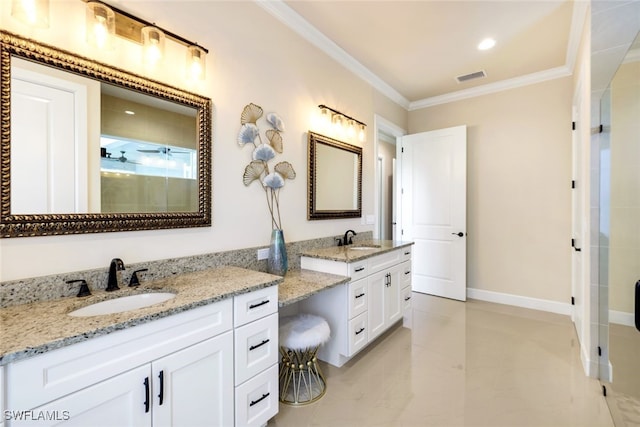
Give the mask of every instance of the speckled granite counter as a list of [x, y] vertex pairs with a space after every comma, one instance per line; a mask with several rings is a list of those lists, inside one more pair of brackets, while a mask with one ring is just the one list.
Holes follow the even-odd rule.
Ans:
[[[233, 296], [278, 284], [284, 281], [282, 277], [236, 267], [221, 267], [212, 269], [180, 275], [143, 283], [137, 288], [122, 287], [119, 291], [112, 292], [98, 291], [91, 296], [80, 298], [73, 297], [14, 306], [0, 309], [0, 365], [19, 360], [99, 336], [225, 299]], [[67, 316], [69, 312], [94, 303], [122, 296], [159, 291], [177, 293], [176, 297], [168, 301], [151, 306], [122, 313], [89, 317], [77, 317]]]
[[282, 307], [295, 303], [321, 291], [350, 281], [349, 277], [330, 274], [308, 270], [298, 270], [296, 271], [289, 271], [286, 275], [284, 281], [279, 286], [279, 306]]
[[413, 242], [382, 240], [369, 240], [355, 243], [351, 245], [343, 246], [334, 246], [317, 249], [313, 249], [301, 252], [299, 255], [314, 258], [318, 258], [342, 262], [353, 262], [368, 258], [400, 248], [410, 246], [414, 244]]

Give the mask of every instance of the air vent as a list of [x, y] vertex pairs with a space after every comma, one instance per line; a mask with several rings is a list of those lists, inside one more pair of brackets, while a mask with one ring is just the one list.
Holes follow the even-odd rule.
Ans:
[[484, 70], [480, 71], [474, 72], [469, 74], [456, 77], [456, 80], [460, 83], [479, 78], [483, 78], [487, 76]]

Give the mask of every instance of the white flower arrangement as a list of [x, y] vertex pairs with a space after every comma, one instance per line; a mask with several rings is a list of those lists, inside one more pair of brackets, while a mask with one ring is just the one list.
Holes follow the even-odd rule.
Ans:
[[244, 107], [241, 117], [241, 128], [238, 135], [238, 144], [243, 147], [248, 144], [253, 144], [252, 161], [246, 166], [243, 176], [243, 182], [246, 187], [256, 180], [260, 183], [265, 193], [272, 221], [272, 228], [281, 230], [282, 226], [279, 205], [279, 196], [280, 190], [284, 185], [286, 179], [294, 179], [297, 175], [289, 162], [283, 161], [276, 164], [271, 172], [268, 162], [276, 157], [276, 153], [283, 153], [283, 139], [281, 134], [284, 130], [284, 124], [278, 115], [274, 113], [268, 113], [265, 118], [270, 127], [265, 133], [267, 142], [263, 142], [257, 123], [263, 115], [263, 109], [258, 105], [251, 103]]

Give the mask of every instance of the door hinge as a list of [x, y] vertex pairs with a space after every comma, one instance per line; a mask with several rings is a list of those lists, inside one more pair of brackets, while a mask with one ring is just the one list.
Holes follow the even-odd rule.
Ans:
[[575, 304], [575, 297], [572, 296], [571, 299], [571, 305], [574, 306]]
[[597, 347], [598, 355], [600, 358], [602, 355], [602, 350], [600, 346]]
[[572, 130], [575, 130], [576, 128], [576, 123], [574, 120], [572, 123]]
[[577, 181], [573, 180], [571, 182], [571, 188], [574, 189], [576, 188], [576, 182]]

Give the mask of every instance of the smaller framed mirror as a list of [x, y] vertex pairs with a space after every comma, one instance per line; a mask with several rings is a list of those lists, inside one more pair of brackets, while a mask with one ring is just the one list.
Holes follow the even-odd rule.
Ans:
[[312, 132], [308, 132], [308, 220], [351, 218], [361, 217], [362, 189], [362, 148]]

